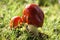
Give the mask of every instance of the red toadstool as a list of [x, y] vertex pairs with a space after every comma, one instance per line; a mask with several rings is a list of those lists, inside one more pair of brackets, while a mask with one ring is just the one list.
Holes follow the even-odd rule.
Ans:
[[10, 28], [17, 28], [19, 23], [20, 26], [21, 25], [23, 21], [21, 17], [20, 19], [20, 16], [14, 16], [10, 21]]

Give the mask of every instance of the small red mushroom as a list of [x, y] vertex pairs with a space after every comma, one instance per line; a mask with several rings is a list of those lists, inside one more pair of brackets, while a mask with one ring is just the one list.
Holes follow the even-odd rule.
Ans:
[[23, 11], [23, 16], [22, 17], [24, 22], [30, 24], [31, 24], [38, 27], [42, 27], [44, 19], [44, 13], [43, 12], [38, 5], [34, 4], [30, 4], [28, 5], [27, 5]]
[[17, 28], [19, 23], [20, 26], [21, 25], [23, 21], [21, 17], [19, 16], [14, 16], [10, 21], [10, 28]]

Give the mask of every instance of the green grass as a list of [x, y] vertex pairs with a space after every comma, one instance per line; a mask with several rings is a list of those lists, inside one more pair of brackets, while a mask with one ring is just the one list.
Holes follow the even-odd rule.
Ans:
[[[0, 1], [0, 40], [60, 40], [60, 6], [58, 4], [47, 6], [49, 7], [41, 7], [43, 6], [39, 7], [43, 10], [45, 18], [44, 21], [43, 27], [42, 28], [38, 28], [39, 32], [46, 34], [43, 38], [43, 39], [38, 38], [40, 37], [30, 37], [33, 36], [29, 34], [31, 33], [29, 33], [25, 30], [23, 29], [25, 28], [21, 28], [14, 30], [16, 29], [11, 30], [9, 26], [9, 22], [12, 17], [17, 16], [22, 16], [22, 12], [25, 6], [26, 5], [28, 4], [23, 4], [19, 1], [14, 1], [10, 0], [12, 1]], [[47, 38], [46, 35], [50, 36]], [[24, 26], [23, 25], [23, 27], [24, 27]], [[42, 36], [43, 36], [43, 35], [42, 34]]]

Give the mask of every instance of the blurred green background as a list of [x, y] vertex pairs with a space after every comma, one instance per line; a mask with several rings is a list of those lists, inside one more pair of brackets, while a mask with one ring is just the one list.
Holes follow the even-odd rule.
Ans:
[[[26, 32], [23, 30], [19, 29], [20, 33], [18, 33], [18, 29], [14, 30], [11, 30], [9, 27], [9, 22], [12, 17], [17, 16], [22, 16], [22, 12], [24, 8], [27, 4], [29, 4], [33, 3], [38, 4], [43, 11], [45, 16], [44, 23], [42, 28], [39, 28], [40, 32], [41, 32], [48, 35], [49, 37], [50, 38], [45, 38], [44, 36], [44, 40], [60, 40], [60, 0], [0, 0], [0, 40], [40, 40], [42, 39], [38, 39], [30, 38], [30, 35]], [[17, 37], [15, 36], [19, 35], [19, 37]]]

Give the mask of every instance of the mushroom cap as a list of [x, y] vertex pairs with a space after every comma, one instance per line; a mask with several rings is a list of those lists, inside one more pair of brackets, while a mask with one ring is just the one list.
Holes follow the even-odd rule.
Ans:
[[38, 27], [42, 27], [44, 19], [44, 13], [43, 12], [38, 5], [34, 4], [28, 4], [23, 11], [23, 18], [25, 23], [26, 21], [26, 23], [34, 25]]
[[13, 16], [15, 17], [11, 18], [10, 23], [10, 28], [17, 28], [19, 23], [20, 26], [21, 25], [23, 21], [21, 17], [19, 16]]

